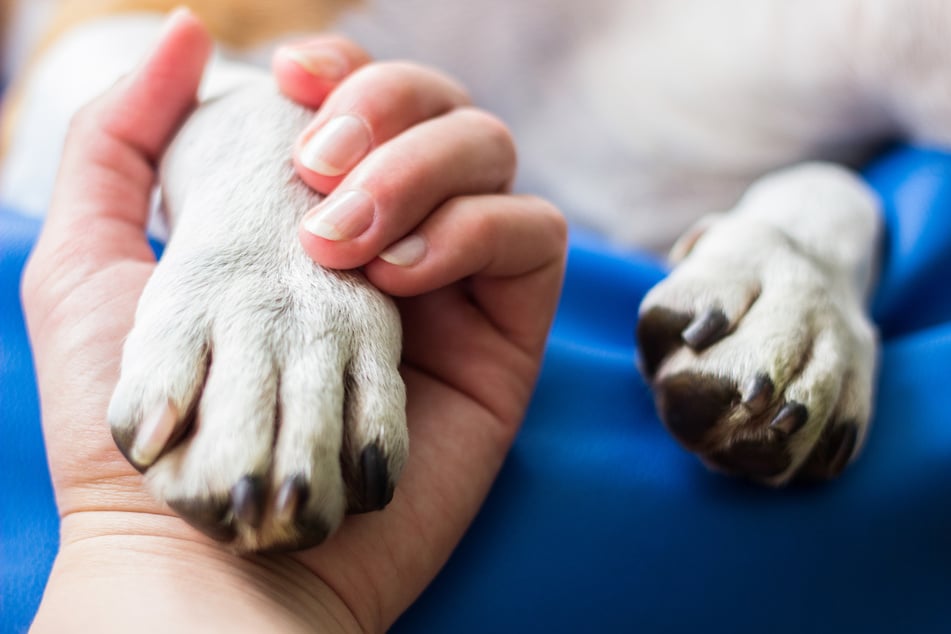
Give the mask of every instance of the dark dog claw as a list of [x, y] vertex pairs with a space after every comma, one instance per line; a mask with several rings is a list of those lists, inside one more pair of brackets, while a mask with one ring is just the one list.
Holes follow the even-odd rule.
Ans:
[[229, 542], [233, 540], [236, 534], [233, 524], [229, 500], [225, 499], [218, 501], [207, 499], [182, 499], [180, 500], [167, 500], [168, 505], [174, 510], [189, 524], [211, 538], [223, 542]]
[[308, 487], [302, 476], [297, 476], [286, 479], [278, 490], [275, 500], [275, 506], [274, 511], [276, 520], [280, 523], [284, 524], [288, 524], [293, 522], [299, 508], [306, 503], [308, 495]]
[[696, 352], [706, 348], [720, 340], [728, 332], [729, 322], [725, 314], [719, 308], [710, 308], [699, 315], [682, 331], [681, 336], [684, 342]]
[[743, 398], [742, 403], [747, 409], [754, 416], [762, 413], [767, 407], [772, 399], [774, 392], [774, 385], [770, 378], [764, 374], [759, 374], [748, 381], [742, 390]]
[[267, 548], [267, 552], [284, 552], [303, 549], [315, 546], [324, 541], [330, 533], [331, 525], [317, 512], [306, 505], [310, 494], [309, 484], [302, 475], [286, 478], [277, 491], [275, 498], [274, 518], [278, 523], [293, 526], [295, 534], [283, 542], [275, 543]]
[[781, 409], [770, 423], [769, 428], [778, 432], [786, 436], [791, 435], [803, 427], [807, 421], [808, 417], [808, 409], [803, 405], [796, 402], [789, 402]]
[[372, 444], [364, 448], [360, 458], [363, 481], [363, 499], [362, 510], [369, 511], [382, 509], [391, 501], [393, 494], [393, 486], [390, 481], [386, 457], [378, 445]]
[[260, 477], [248, 475], [241, 479], [231, 489], [232, 510], [236, 520], [253, 528], [259, 528], [263, 514], [264, 485]]

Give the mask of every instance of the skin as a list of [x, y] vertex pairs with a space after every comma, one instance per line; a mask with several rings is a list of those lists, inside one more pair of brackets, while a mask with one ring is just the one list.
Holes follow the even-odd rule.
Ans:
[[[374, 63], [356, 44], [334, 37], [315, 38], [276, 53], [273, 73], [287, 96], [320, 109], [301, 141], [335, 114], [358, 113], [368, 125], [372, 148], [342, 175], [328, 177], [308, 171], [294, 155], [302, 179], [321, 192], [331, 193], [344, 182], [360, 185], [379, 202], [371, 226], [350, 240], [326, 240], [301, 230], [302, 247], [318, 262], [331, 267], [364, 266], [370, 281], [398, 298], [406, 338], [402, 373], [407, 385], [411, 454], [392, 503], [382, 512], [348, 518], [336, 535], [314, 550], [287, 555], [240, 558], [193, 530], [146, 494], [141, 478], [115, 449], [104, 415], [117, 378], [122, 341], [131, 326], [137, 299], [155, 264], [144, 233], [157, 159], [195, 102], [195, 92], [212, 43], [193, 15], [175, 12], [151, 56], [137, 70], [76, 116], [68, 138], [49, 215], [23, 278], [23, 300], [35, 359], [49, 462], [61, 520], [61, 545], [34, 626], [34, 631], [381, 631], [414, 601], [443, 565], [482, 503], [516, 434], [536, 380], [565, 265], [566, 225], [556, 210], [543, 200], [506, 193], [516, 165], [511, 139], [501, 122], [469, 105], [464, 89], [434, 71], [403, 64]], [[422, 239], [423, 256], [408, 267], [380, 260], [379, 253], [410, 234]], [[437, 129], [442, 164], [410, 151], [431, 140]], [[465, 176], [488, 161], [503, 164], [494, 178], [478, 182]], [[299, 62], [305, 56], [341, 61], [305, 68]], [[384, 99], [398, 84], [405, 95]], [[405, 178], [389, 178], [398, 165]]]

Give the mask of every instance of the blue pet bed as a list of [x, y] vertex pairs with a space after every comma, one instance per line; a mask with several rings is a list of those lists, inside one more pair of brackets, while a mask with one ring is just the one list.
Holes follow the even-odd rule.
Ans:
[[[887, 257], [873, 311], [884, 341], [874, 427], [863, 454], [838, 482], [774, 492], [708, 473], [667, 435], [654, 413], [650, 393], [634, 368], [633, 322], [640, 299], [664, 274], [663, 265], [652, 258], [621, 252], [578, 232], [573, 235], [566, 284], [538, 388], [522, 431], [482, 512], [444, 571], [394, 629], [398, 632], [725, 632], [734, 633], [951, 632], [951, 391], [951, 155], [900, 147], [869, 167], [865, 175], [886, 201]], [[18, 276], [39, 226], [7, 210], [0, 213], [0, 632], [25, 630], [36, 608], [56, 549], [58, 524], [47, 471], [30, 357], [18, 299]]]

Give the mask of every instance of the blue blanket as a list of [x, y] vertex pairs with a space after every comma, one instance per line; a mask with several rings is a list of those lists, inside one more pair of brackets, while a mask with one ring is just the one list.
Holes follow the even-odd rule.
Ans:
[[[666, 434], [654, 413], [650, 393], [634, 367], [633, 321], [642, 295], [665, 274], [662, 264], [648, 257], [617, 251], [595, 238], [574, 232], [566, 284], [540, 382], [522, 431], [481, 514], [440, 577], [395, 627], [397, 632], [588, 631], [696, 632], [951, 632], [951, 416], [951, 291], [951, 155], [900, 147], [871, 166], [865, 175], [886, 201], [887, 256], [873, 310], [884, 340], [875, 424], [864, 453], [839, 481], [826, 486], [770, 491], [708, 473]], [[38, 226], [9, 211], [0, 214], [0, 632], [22, 630], [34, 613], [57, 545], [57, 520], [45, 463], [31, 365], [17, 295], [18, 275]]]

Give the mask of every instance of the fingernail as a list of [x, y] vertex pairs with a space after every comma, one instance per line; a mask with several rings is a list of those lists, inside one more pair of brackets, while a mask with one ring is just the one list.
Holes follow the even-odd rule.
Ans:
[[174, 430], [178, 414], [177, 410], [170, 402], [150, 412], [152, 413], [143, 419], [130, 452], [130, 459], [138, 466], [147, 467], [154, 463], [166, 445]]
[[[139, 61], [138, 65], [131, 74], [139, 73], [143, 67], [148, 61], [162, 46], [165, 40], [170, 33], [175, 30], [180, 22], [187, 17], [191, 17], [195, 14], [186, 6], [178, 6], [167, 13], [163, 23], [153, 43], [149, 52], [143, 59]], [[125, 80], [128, 75], [123, 75], [117, 83]]]
[[371, 139], [366, 126], [362, 120], [352, 115], [341, 115], [332, 119], [321, 127], [305, 144], [301, 152], [300, 159], [302, 164], [313, 171], [326, 176], [337, 176], [344, 173], [354, 166], [369, 150]]
[[178, 22], [188, 16], [193, 16], [194, 14], [188, 6], [180, 5], [171, 10], [166, 16], [160, 37], [164, 37], [173, 27]]
[[306, 483], [302, 476], [299, 476], [286, 479], [278, 491], [275, 502], [274, 519], [277, 524], [282, 525], [287, 525], [292, 522], [299, 508], [305, 503], [308, 496], [308, 488]]
[[379, 256], [383, 260], [394, 265], [406, 267], [414, 265], [422, 260], [426, 252], [426, 242], [421, 236], [415, 235], [411, 235], [395, 243], [383, 251]]
[[333, 50], [324, 47], [316, 48], [286, 46], [278, 49], [278, 55], [285, 57], [297, 65], [305, 72], [315, 77], [328, 80], [340, 80], [349, 72], [349, 64], [346, 58]]
[[375, 211], [374, 199], [366, 192], [358, 189], [332, 194], [306, 215], [303, 221], [304, 229], [314, 235], [331, 241], [340, 241], [353, 239], [368, 229], [372, 222]]

